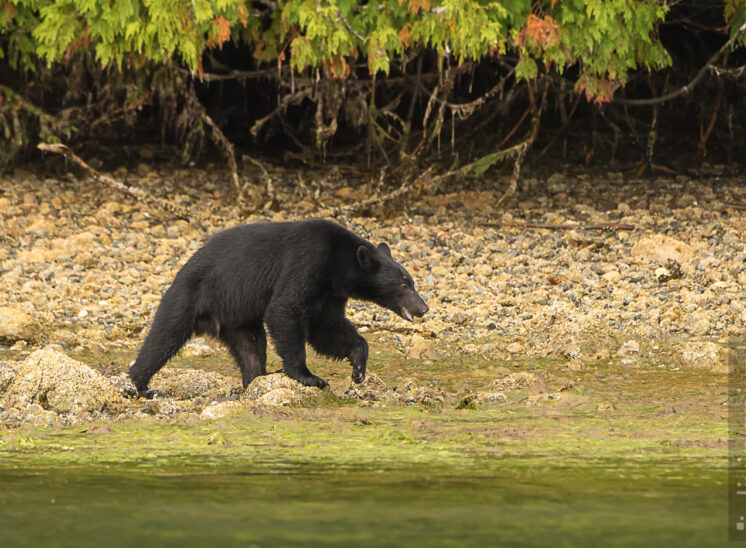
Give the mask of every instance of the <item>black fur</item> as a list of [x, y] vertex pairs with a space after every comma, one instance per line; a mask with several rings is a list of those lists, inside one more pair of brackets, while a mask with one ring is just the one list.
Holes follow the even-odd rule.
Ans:
[[151, 329], [129, 373], [140, 395], [146, 394], [149, 380], [184, 344], [193, 334], [211, 334], [226, 344], [241, 370], [244, 389], [255, 377], [266, 373], [266, 324], [287, 375], [308, 386], [325, 387], [327, 383], [310, 372], [306, 366], [305, 343], [309, 342], [318, 353], [338, 359], [347, 358], [352, 366], [352, 379], [357, 382], [364, 380], [368, 353], [367, 342], [344, 316], [347, 298], [368, 300], [390, 309], [409, 321], [426, 313], [429, 308], [415, 291], [412, 277], [392, 256], [386, 243], [377, 247], [334, 223], [318, 220], [289, 223], [264, 223], [240, 226], [218, 233], [193, 255], [180, 271], [160, 303]]

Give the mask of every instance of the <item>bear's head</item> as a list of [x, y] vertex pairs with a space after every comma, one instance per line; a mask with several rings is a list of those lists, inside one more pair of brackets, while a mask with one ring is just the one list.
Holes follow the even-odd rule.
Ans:
[[391, 310], [408, 321], [413, 321], [413, 317], [421, 317], [430, 309], [415, 290], [413, 280], [409, 273], [396, 261], [392, 258], [390, 248], [385, 243], [381, 243], [378, 247], [362, 245], [357, 248], [357, 261], [359, 269], [359, 277], [356, 286], [355, 296], [373, 302]]

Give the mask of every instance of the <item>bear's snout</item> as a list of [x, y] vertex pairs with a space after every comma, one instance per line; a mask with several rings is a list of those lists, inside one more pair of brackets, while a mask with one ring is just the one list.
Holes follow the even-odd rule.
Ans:
[[421, 317], [428, 312], [429, 308], [422, 298], [415, 292], [410, 290], [409, 290], [401, 302], [401, 310], [397, 311], [401, 317], [411, 322], [416, 317]]
[[410, 312], [416, 317], [421, 317], [430, 310], [425, 302], [418, 296], [417, 298], [419, 301], [416, 307]]

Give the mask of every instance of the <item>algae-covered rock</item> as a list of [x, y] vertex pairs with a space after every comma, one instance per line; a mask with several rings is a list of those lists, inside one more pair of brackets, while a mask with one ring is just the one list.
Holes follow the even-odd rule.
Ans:
[[405, 403], [440, 404], [444, 403], [447, 395], [444, 391], [420, 384], [418, 380], [410, 377], [406, 377], [400, 381], [394, 390], [387, 393], [387, 399], [399, 403]]
[[224, 376], [218, 373], [196, 369], [174, 368], [164, 368], [157, 373], [150, 382], [150, 388], [168, 398], [181, 399], [191, 399], [203, 397], [211, 401], [226, 399], [231, 396], [239, 393], [240, 387], [238, 380]]
[[627, 358], [639, 356], [641, 350], [638, 342], [634, 340], [628, 340], [621, 346], [617, 352], [617, 356], [624, 358]]
[[678, 346], [674, 352], [674, 362], [683, 368], [691, 368], [708, 370], [717, 373], [727, 374], [729, 371], [729, 365], [736, 357], [734, 351], [722, 345], [709, 341], [690, 341]]
[[406, 354], [407, 359], [423, 359], [435, 361], [443, 359], [443, 354], [437, 350], [433, 341], [431, 340], [426, 340], [420, 335], [413, 336]]
[[482, 407], [488, 407], [497, 406], [509, 403], [508, 397], [504, 394], [500, 392], [476, 392], [472, 393], [468, 393], [462, 396], [456, 401], [455, 408], [458, 409], [476, 409]]
[[189, 340], [184, 346], [181, 351], [181, 355], [189, 357], [201, 357], [215, 354], [216, 350], [208, 344], [207, 338], [199, 337]]
[[61, 423], [59, 415], [53, 411], [45, 409], [37, 403], [33, 403], [22, 409], [12, 408], [7, 419], [2, 421], [3, 424], [10, 427], [26, 424], [37, 426], [55, 426]]
[[423, 385], [417, 380], [411, 377], [406, 377], [398, 381], [396, 386], [392, 388], [388, 387], [375, 373], [368, 373], [365, 380], [361, 384], [351, 383], [348, 389], [344, 392], [344, 396], [367, 401], [384, 401], [391, 404], [412, 404], [419, 403], [428, 405], [444, 403], [451, 395], [446, 391]]
[[16, 377], [16, 370], [13, 362], [0, 362], [0, 398], [2, 398], [4, 394], [7, 390], [10, 385]]
[[115, 389], [124, 397], [131, 398], [137, 396], [137, 390], [128, 373], [119, 373], [121, 374], [109, 377], [109, 379]]
[[548, 390], [544, 380], [538, 375], [531, 372], [522, 371], [518, 372], [505, 374], [493, 380], [485, 390], [468, 393], [461, 397], [456, 404], [456, 409], [471, 409], [481, 407], [487, 407], [526, 402], [532, 399], [541, 398]]
[[40, 339], [42, 332], [40, 324], [31, 316], [25, 312], [14, 308], [6, 307], [0, 307], [0, 344], [11, 345], [18, 341], [36, 342]]
[[8, 385], [4, 395], [4, 401], [11, 407], [22, 409], [34, 404], [39, 404], [43, 409], [58, 412], [100, 411], [110, 404], [122, 402], [121, 398], [107, 379], [89, 367], [65, 355], [57, 345], [51, 345], [32, 353], [24, 362], [17, 362], [12, 380]]
[[322, 392], [317, 388], [304, 386], [300, 383], [288, 377], [283, 373], [275, 373], [258, 377], [252, 381], [241, 397], [241, 401], [273, 407], [288, 406], [305, 406], [319, 396]]
[[534, 389], [531, 391], [546, 391], [546, 386], [540, 377], [534, 373], [528, 372], [518, 372], [505, 375], [492, 381], [491, 386], [497, 393], [512, 391]]
[[383, 399], [388, 389], [384, 382], [375, 373], [367, 372], [365, 380], [361, 383], [356, 383], [351, 381], [349, 387], [344, 391], [344, 396], [369, 401], [378, 401]]

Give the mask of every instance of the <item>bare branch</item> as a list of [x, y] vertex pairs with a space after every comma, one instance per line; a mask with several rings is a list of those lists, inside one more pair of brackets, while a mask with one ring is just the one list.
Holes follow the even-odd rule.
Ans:
[[709, 69], [715, 69], [715, 63], [720, 56], [733, 44], [738, 37], [746, 31], [746, 20], [744, 22], [725, 44], [718, 50], [698, 72], [694, 78], [689, 83], [674, 91], [657, 98], [641, 99], [629, 99], [619, 98], [612, 101], [614, 103], [632, 106], [647, 106], [659, 104], [689, 93], [700, 81]]
[[238, 174], [237, 165], [233, 144], [230, 142], [222, 131], [207, 113], [207, 112], [203, 110], [202, 115], [202, 119], [211, 129], [211, 136], [216, 145], [222, 149], [227, 158], [229, 168], [231, 171], [233, 182], [237, 190], [240, 190], [240, 182]]
[[93, 168], [73, 152], [70, 148], [63, 144], [47, 143], [37, 143], [37, 149], [44, 151], [62, 155], [85, 170], [94, 180], [121, 192], [131, 195], [141, 202], [152, 208], [154, 205], [156, 209], [170, 213], [178, 218], [185, 220], [193, 224], [201, 230], [205, 230], [202, 226], [191, 221], [192, 215], [189, 210], [173, 203], [159, 200], [140, 188], [129, 186], [105, 174], [101, 173]]
[[523, 228], [544, 229], [567, 230], [595, 230], [616, 231], [635, 230], [636, 226], [628, 224], [620, 223], [566, 224], [532, 223], [495, 222], [482, 222], [479, 226], [496, 227], [512, 227]]
[[431, 179], [430, 176], [434, 166], [431, 166], [419, 175], [414, 181], [410, 183], [405, 179], [399, 188], [385, 195], [375, 197], [349, 205], [331, 209], [323, 210], [319, 212], [319, 216], [328, 216], [335, 217], [347, 215], [377, 205], [381, 205], [400, 198], [412, 193], [420, 194], [436, 179], [442, 176]]
[[227, 72], [220, 74], [203, 72], [199, 77], [191, 71], [180, 67], [176, 67], [177, 71], [189, 76], [193, 76], [205, 82], [221, 81], [226, 80], [244, 80], [266, 78], [277, 78], [277, 68], [261, 69], [250, 71], [232, 69]]
[[313, 87], [308, 86], [294, 93], [282, 97], [279, 104], [272, 112], [255, 122], [249, 131], [255, 138], [264, 125], [271, 119], [284, 111], [287, 106], [291, 104], [299, 104], [304, 99], [310, 97], [313, 93]]
[[342, 21], [345, 25], [348, 31], [360, 41], [364, 43], [367, 39], [361, 35], [354, 30], [347, 19], [344, 17], [340, 11], [337, 11], [337, 19]]

